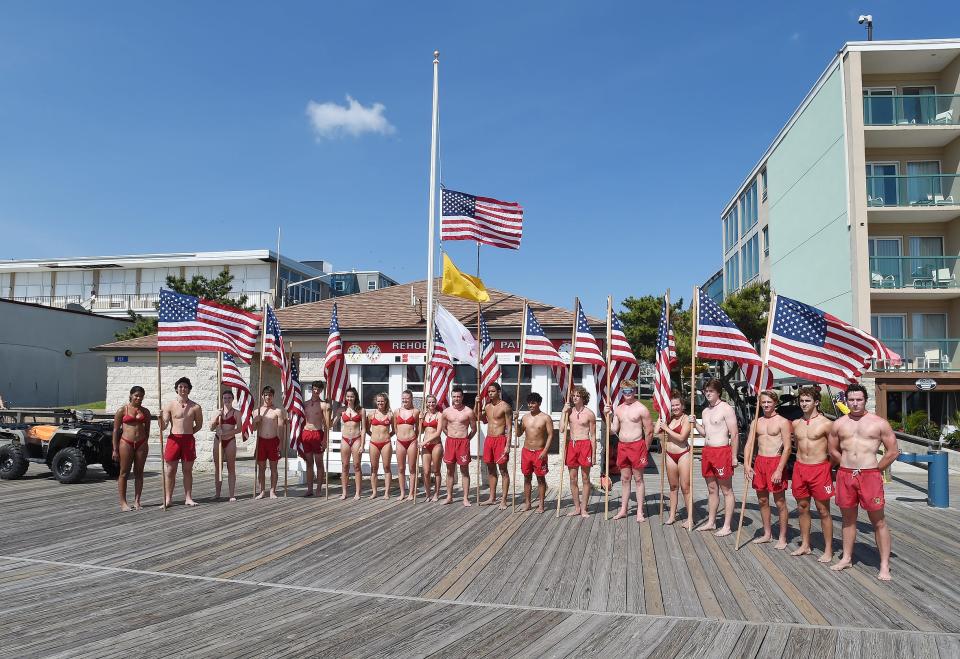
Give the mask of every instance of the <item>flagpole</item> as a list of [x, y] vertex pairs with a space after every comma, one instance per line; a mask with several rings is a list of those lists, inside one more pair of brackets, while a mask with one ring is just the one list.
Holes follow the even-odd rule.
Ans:
[[[324, 480], [325, 500], [329, 500], [329, 461], [330, 437], [332, 422], [332, 415], [333, 407], [332, 403], [328, 402], [328, 410], [324, 416], [325, 430], [324, 465]], [[327, 392], [329, 396], [329, 389]]]
[[[573, 371], [576, 346], [578, 313], [579, 311], [579, 297], [575, 297], [569, 369], [567, 376], [568, 385], [566, 394], [565, 405], [570, 403], [573, 384]], [[561, 502], [563, 494], [565, 458], [567, 446], [567, 437], [570, 432], [569, 423], [569, 416], [566, 412], [562, 415], [561, 424], [562, 429], [564, 426], [564, 419], [567, 419], [567, 433], [562, 433], [561, 439], [560, 482], [557, 502], [556, 517], [559, 518]]]
[[[478, 507], [480, 504], [480, 482], [482, 478], [482, 453], [480, 450], [480, 440], [479, 435], [480, 429], [479, 412], [482, 401], [482, 394], [481, 389], [482, 385], [481, 362], [480, 356], [482, 351], [481, 324], [482, 304], [478, 299], [477, 306], [477, 335], [478, 345], [476, 366], [477, 378], [477, 395], [476, 399], [478, 419], [477, 420], [477, 446], [478, 450], [477, 459], [477, 480], [475, 489], [476, 493], [476, 500]], [[480, 242], [477, 240], [477, 279], [480, 280]], [[491, 491], [489, 494], [491, 498], [496, 494]]]
[[[696, 399], [696, 364], [699, 304], [699, 288], [694, 285], [691, 313], [691, 349], [690, 414], [696, 419], [695, 403]], [[694, 527], [694, 460], [695, 456], [694, 435], [697, 425], [694, 423], [689, 437], [691, 457], [689, 471], [689, 498], [687, 507], [688, 531], [692, 531]]]
[[[262, 374], [263, 358], [265, 347], [266, 308], [264, 310], [261, 323], [260, 358], [258, 363], [257, 386], [257, 413], [259, 416], [262, 403]], [[254, 452], [255, 468], [253, 498], [257, 496], [258, 475], [256, 467], [256, 460], [258, 456], [259, 438], [259, 426], [257, 427], [254, 448]], [[252, 377], [252, 368], [251, 370], [251, 379]]]
[[[525, 345], [527, 309], [527, 300], [524, 298], [521, 319], [521, 334], [520, 351], [518, 361], [518, 369], [515, 398], [514, 403], [518, 421], [519, 417], [520, 395], [524, 349]], [[513, 426], [512, 431], [514, 436], [513, 457], [512, 503], [513, 507], [512, 512], [516, 513], [516, 500], [517, 470], [519, 443], [519, 436], [517, 432], [516, 423], [511, 419]]]
[[[439, 50], [435, 50], [433, 62], [433, 86], [431, 132], [430, 176], [428, 222], [428, 231], [427, 298], [426, 337], [428, 349], [432, 344], [434, 315], [434, 294], [433, 290], [434, 280], [434, 244], [436, 201], [436, 173], [438, 130], [438, 84]], [[431, 359], [428, 351], [426, 359]]]
[[162, 392], [161, 361], [161, 354], [158, 344], [157, 349], [157, 374], [158, 402], [159, 412], [158, 423], [160, 443], [161, 469], [161, 476], [163, 492], [163, 500], [162, 507], [165, 512], [167, 509], [167, 501], [168, 495], [166, 473], [166, 462], [163, 457], [164, 453], [164, 436], [163, 415]]
[[[288, 417], [284, 427], [283, 437], [281, 440], [283, 448], [282, 456], [284, 461], [284, 497], [287, 498], [288, 480], [288, 469], [290, 428], [292, 417], [286, 410], [285, 399], [285, 375], [281, 373], [280, 381], [282, 394], [281, 405]], [[292, 340], [290, 343], [290, 361], [288, 362], [288, 368], [292, 373], [292, 365], [294, 345]], [[283, 359], [286, 363], [286, 354]]]
[[[744, 451], [744, 491], [741, 506], [737, 533], [735, 540], [735, 548], [738, 552], [741, 547], [740, 540], [750, 482], [746, 475], [752, 464], [752, 453], [759, 420], [760, 400], [765, 380], [772, 322], [776, 303], [776, 295], [771, 292], [771, 299], [768, 311], [768, 320], [765, 338], [764, 350], [757, 387], [757, 399], [753, 419]], [[737, 460], [735, 455], [732, 460]]]
[[[667, 439], [666, 426], [669, 422], [670, 418], [667, 410], [661, 410], [661, 414], [667, 416], [666, 421], [661, 423], [663, 429], [661, 432], [661, 467], [659, 515], [662, 521], [664, 502], [664, 481], [666, 469], [666, 443]], [[665, 317], [667, 337], [667, 359], [666, 363], [669, 379], [670, 361], [669, 357], [670, 353], [669, 347], [670, 327], [670, 289], [668, 288], [665, 295]], [[666, 404], [669, 407], [671, 401], [667, 399]], [[672, 395], [672, 391], [668, 396]]]
[[[422, 458], [421, 451], [421, 445], [425, 432], [425, 427], [423, 424], [427, 406], [426, 399], [430, 393], [429, 378], [430, 380], [430, 360], [429, 345], [426, 345], [428, 352], [425, 352], [423, 384], [424, 388], [421, 406], [420, 423], [420, 429], [418, 436], [417, 444], [415, 448], [417, 457], [415, 464], [415, 471], [412, 485], [413, 499], [413, 505], [417, 502], [418, 491], [417, 486], [419, 478], [419, 469]], [[424, 472], [424, 482], [426, 487], [427, 472]], [[432, 450], [431, 452], [431, 467], [432, 465]]]
[[609, 520], [609, 499], [611, 484], [609, 473], [610, 436], [611, 432], [610, 426], [614, 407], [614, 402], [611, 389], [612, 385], [612, 296], [608, 296], [607, 303], [607, 315], [606, 376], [607, 381], [606, 385], [607, 403], [609, 407], [605, 416], [605, 476], [606, 480], [604, 508], [604, 520]]
[[[217, 467], [216, 471], [218, 491], [222, 484], [223, 452], [223, 443], [220, 437], [220, 422], [216, 432], [217, 441], [217, 450], [215, 458], [217, 461]], [[218, 357], [217, 382], [218, 408], [218, 415], [222, 422], [222, 393], [223, 371], [223, 353], [216, 353]]]

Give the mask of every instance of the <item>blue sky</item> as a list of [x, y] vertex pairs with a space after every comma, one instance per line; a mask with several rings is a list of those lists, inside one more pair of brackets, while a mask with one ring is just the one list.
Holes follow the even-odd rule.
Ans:
[[[690, 289], [720, 267], [720, 210], [843, 41], [865, 39], [857, 14], [873, 13], [877, 39], [960, 37], [960, 14], [940, 2], [792, 3], [483, 2], [479, 3], [24, 2], [7, 0], [0, 10], [0, 258], [14, 258], [273, 247], [278, 224], [285, 235], [283, 252], [297, 259], [330, 259], [337, 268], [381, 269], [402, 282], [425, 277], [432, 50], [441, 49], [441, 149], [444, 184], [454, 189], [522, 202], [527, 216], [521, 251], [482, 249], [482, 275], [487, 284], [567, 307], [578, 294], [589, 312], [602, 316], [606, 298], [672, 291], [689, 299]], [[468, 273], [475, 269], [473, 243], [450, 244], [452, 258]], [[344, 118], [351, 132], [322, 132]], [[347, 108], [347, 95], [360, 105], [341, 114], [328, 103]]]

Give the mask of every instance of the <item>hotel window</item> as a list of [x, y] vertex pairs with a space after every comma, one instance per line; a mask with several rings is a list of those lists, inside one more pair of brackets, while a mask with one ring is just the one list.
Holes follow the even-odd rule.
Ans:
[[51, 281], [52, 277], [50, 272], [21, 272], [16, 275], [14, 286], [14, 298], [49, 296], [51, 293]]
[[739, 289], [740, 285], [739, 258], [739, 254], [735, 253], [725, 262], [724, 273], [724, 287], [727, 295]]
[[[550, 375], [550, 412], [554, 414], [561, 414], [565, 402], [561, 394], [559, 383], [554, 376], [551, 368]], [[574, 365], [573, 370], [573, 386], [577, 386], [582, 384], [583, 372], [583, 365]]]
[[145, 295], [158, 294], [161, 288], [168, 288], [166, 281], [168, 276], [179, 277], [180, 273], [180, 269], [176, 267], [170, 268], [145, 268], [141, 270], [140, 294]]
[[7, 297], [11, 295], [10, 287], [11, 275], [8, 273], [0, 274], [0, 297]]
[[741, 196], [740, 200], [742, 208], [741, 215], [741, 234], [745, 234], [749, 229], [756, 225], [758, 220], [757, 201], [757, 182], [755, 179], [750, 186]]
[[905, 336], [905, 317], [902, 315], [889, 315], [875, 314], [871, 316], [871, 334], [875, 337], [879, 339], [889, 348], [906, 359], [910, 357], [906, 352], [904, 340]]
[[769, 256], [769, 238], [768, 227], [764, 227], [762, 230], [762, 236], [764, 255], [765, 257]]
[[77, 298], [83, 300], [88, 298], [93, 287], [93, 272], [88, 270], [77, 270], [73, 271], [62, 271], [58, 272], [54, 292], [54, 296], [65, 296]]
[[367, 283], [368, 290], [376, 290], [377, 288], [377, 284], [376, 280], [369, 280]]
[[201, 276], [208, 280], [216, 279], [221, 273], [222, 271], [228, 268], [225, 266], [189, 266], [184, 268], [185, 278], [188, 283], [190, 282], [193, 276]]
[[[424, 377], [424, 365], [408, 364], [403, 368], [404, 377], [403, 388], [411, 390], [413, 394], [415, 407], [420, 408], [423, 403]], [[400, 407], [399, 400], [393, 407]]]
[[768, 194], [768, 187], [767, 170], [763, 169], [761, 172], [761, 197], [763, 201], [767, 200]]
[[334, 283], [334, 291], [341, 292], [345, 291], [346, 286], [346, 282], [343, 280], [336, 280]]
[[251, 293], [254, 292], [265, 292], [270, 290], [270, 268], [268, 264], [258, 264], [256, 265], [245, 265], [231, 266], [229, 272], [233, 276], [232, 285], [232, 291]]
[[521, 381], [519, 395], [519, 403], [514, 400], [517, 391], [516, 386], [518, 364], [501, 364], [501, 377], [500, 381], [502, 388], [501, 397], [509, 402], [515, 411], [522, 411], [527, 410], [527, 405], [526, 400], [531, 391], [532, 373], [532, 367], [529, 365], [522, 365]]
[[[471, 407], [474, 405], [477, 393], [477, 372], [475, 367], [463, 364], [455, 364], [455, 370], [454, 385], [460, 385], [464, 393], [464, 405]], [[452, 397], [449, 397], [448, 403], [452, 401]]]
[[134, 295], [136, 292], [136, 269], [117, 269], [115, 270], [101, 270], [97, 291], [98, 297], [102, 297], [112, 295]]
[[[360, 394], [362, 406], [368, 410], [372, 410], [376, 408], [376, 396], [380, 393], [384, 393], [389, 391], [389, 365], [384, 365], [377, 364], [373, 365], [361, 365], [361, 371]], [[390, 401], [390, 405], [394, 406], [394, 401]]]
[[759, 235], [755, 233], [752, 237], [745, 242], [741, 252], [742, 256], [742, 265], [743, 271], [742, 280], [744, 284], [750, 283], [759, 273]]
[[738, 218], [737, 207], [735, 204], [726, 217], [723, 222], [724, 226], [724, 240], [725, 250], [728, 251], [735, 246], [739, 236], [738, 231]]
[[952, 355], [951, 345], [946, 341], [947, 335], [947, 314], [931, 313], [913, 313], [911, 317], [911, 337], [913, 341], [908, 355], [916, 360], [924, 360], [924, 364], [941, 365], [945, 362], [949, 362]]

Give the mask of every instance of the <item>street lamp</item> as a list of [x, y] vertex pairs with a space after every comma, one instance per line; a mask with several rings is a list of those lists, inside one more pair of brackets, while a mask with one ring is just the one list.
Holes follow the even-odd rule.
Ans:
[[860, 15], [858, 19], [858, 23], [862, 25], [866, 24], [867, 36], [867, 40], [872, 42], [873, 38], [873, 22], [872, 15]]

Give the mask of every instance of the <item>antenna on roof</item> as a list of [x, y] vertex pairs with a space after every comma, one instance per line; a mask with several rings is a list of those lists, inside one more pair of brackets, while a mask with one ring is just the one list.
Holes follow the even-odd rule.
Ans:
[[410, 303], [412, 308], [417, 311], [423, 319], [423, 307], [421, 299], [415, 295], [414, 288], [411, 284], [410, 291]]

